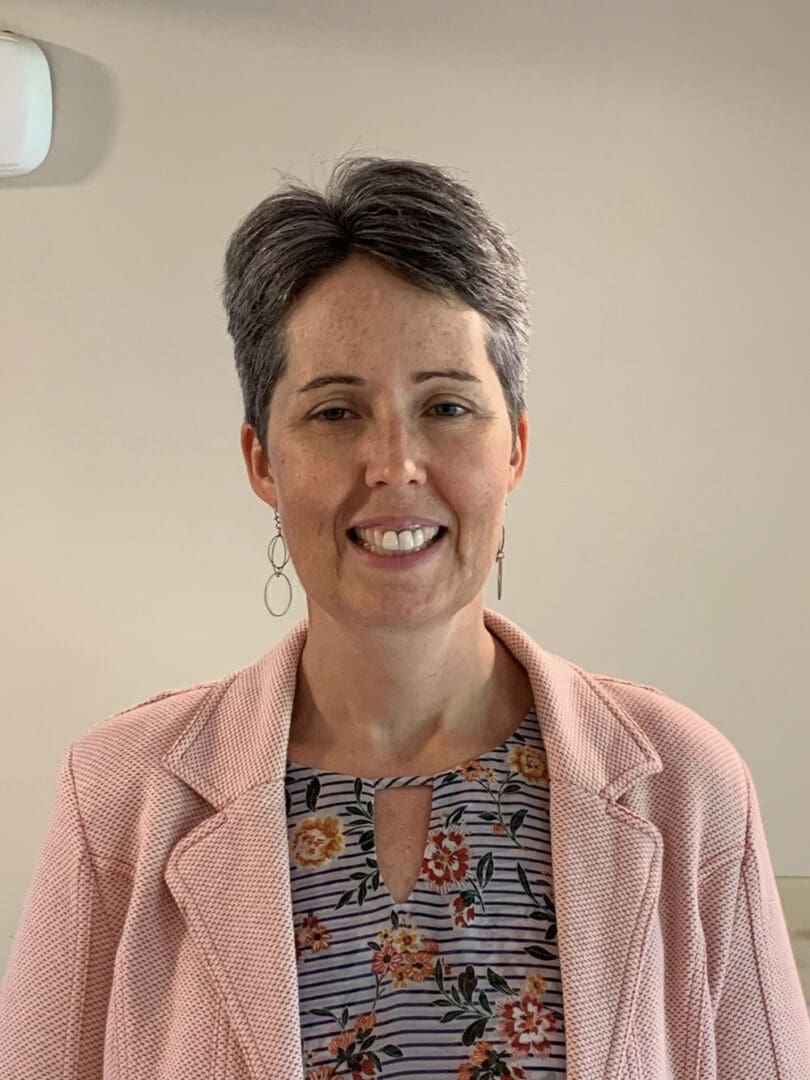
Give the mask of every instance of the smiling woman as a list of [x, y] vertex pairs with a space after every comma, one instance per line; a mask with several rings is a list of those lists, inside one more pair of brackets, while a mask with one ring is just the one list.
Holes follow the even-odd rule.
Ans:
[[663, 1077], [777, 1080], [810, 1076], [810, 1031], [749, 768], [735, 749], [711, 723], [653, 686], [593, 673], [539, 646], [514, 622], [483, 605], [482, 591], [495, 562], [503, 570], [506, 500], [524, 478], [530, 434], [526, 405], [528, 290], [521, 260], [505, 231], [467, 188], [434, 164], [362, 157], [338, 163], [324, 195], [294, 183], [264, 199], [237, 228], [227, 247], [223, 294], [244, 401], [241, 447], [250, 486], [277, 520], [271, 552], [284, 545], [303, 587], [307, 614], [257, 661], [218, 680], [161, 693], [100, 723], [72, 746], [62, 764], [52, 817], [0, 997], [0, 1076], [5, 1080], [143, 1080], [154, 1077], [266, 1080], [418, 1080], [638, 1080]]

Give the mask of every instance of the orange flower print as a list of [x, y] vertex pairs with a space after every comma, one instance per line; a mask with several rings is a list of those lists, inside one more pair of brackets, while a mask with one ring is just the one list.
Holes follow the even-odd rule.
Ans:
[[479, 1041], [476, 1044], [467, 1061], [460, 1066], [458, 1072], [458, 1080], [473, 1080], [477, 1072], [477, 1066], [484, 1064], [489, 1057], [492, 1050], [492, 1045], [486, 1041]]
[[511, 750], [507, 762], [521, 775], [527, 780], [534, 782], [538, 782], [548, 777], [547, 760], [545, 752], [526, 745], [518, 745]]
[[482, 767], [479, 760], [472, 759], [463, 762], [457, 767], [456, 772], [460, 774], [465, 780], [475, 780], [482, 774]]
[[331, 1080], [335, 1075], [334, 1067], [330, 1065], [323, 1065], [307, 1071], [307, 1080]]
[[296, 828], [290, 842], [291, 857], [298, 866], [311, 868], [322, 867], [332, 862], [345, 847], [345, 843], [339, 818], [334, 814], [311, 815], [303, 819]]
[[525, 981], [524, 986], [525, 992], [532, 993], [541, 996], [545, 993], [548, 984], [542, 976], [534, 974], [528, 976]]
[[[506, 1066], [502, 1060], [503, 1055], [494, 1053], [492, 1044], [486, 1041], [478, 1041], [475, 1046], [468, 1060], [460, 1066], [457, 1075], [459, 1080], [473, 1080], [480, 1075], [479, 1067], [488, 1065], [491, 1071], [493, 1065], [499, 1066], [497, 1074], [504, 1080], [526, 1080], [526, 1074], [523, 1069], [516, 1065]], [[486, 1075], [496, 1075], [487, 1071]]]
[[492, 827], [493, 834], [498, 835], [506, 835], [507, 831], [505, 827], [502, 822], [495, 822]]
[[444, 894], [455, 884], [462, 882], [466, 878], [470, 861], [470, 851], [465, 841], [464, 834], [456, 827], [432, 829], [428, 835], [428, 842], [420, 873], [435, 891]]
[[492, 1044], [487, 1041], [479, 1041], [476, 1044], [469, 1058], [470, 1063], [475, 1064], [484, 1064], [491, 1053], [492, 1049]]
[[469, 925], [473, 920], [475, 916], [475, 907], [466, 905], [463, 896], [459, 895], [455, 897], [451, 906], [451, 912], [453, 917], [454, 925], [463, 927]]
[[371, 969], [375, 974], [384, 975], [393, 973], [403, 962], [404, 958], [402, 953], [396, 950], [392, 943], [388, 943], [380, 949], [374, 952], [373, 955]]
[[401, 989], [409, 984], [409, 980], [406, 967], [404, 965], [400, 965], [392, 972], [391, 979], [391, 984], [394, 989]]
[[398, 952], [415, 952], [421, 949], [422, 945], [422, 941], [421, 934], [418, 929], [405, 925], [395, 930], [390, 937], [391, 943]]
[[355, 1019], [354, 1028], [355, 1031], [371, 1031], [376, 1024], [377, 1020], [375, 1011], [370, 1013], [362, 1014]]
[[422, 982], [427, 978], [432, 978], [434, 973], [435, 962], [428, 951], [408, 954], [400, 970], [402, 971], [407, 979], [414, 982]]
[[352, 1043], [356, 1041], [356, 1035], [353, 1029], [342, 1032], [330, 1040], [328, 1044], [328, 1049], [330, 1054], [335, 1055], [342, 1049], [344, 1049]]
[[296, 935], [300, 949], [309, 948], [314, 952], [322, 951], [330, 945], [331, 935], [317, 918], [312, 916], [305, 916], [302, 920], [301, 926]]
[[509, 1053], [517, 1057], [545, 1054], [551, 1049], [551, 1043], [546, 1037], [546, 1033], [557, 1029], [557, 1022], [554, 1016], [543, 1004], [539, 996], [533, 993], [525, 991], [517, 997], [500, 1001], [496, 1004], [496, 1010], [500, 1017], [498, 1029], [507, 1041]]

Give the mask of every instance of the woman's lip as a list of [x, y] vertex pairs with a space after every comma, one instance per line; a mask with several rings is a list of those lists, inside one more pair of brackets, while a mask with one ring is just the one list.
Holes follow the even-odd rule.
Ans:
[[423, 526], [434, 527], [444, 527], [442, 522], [432, 519], [423, 519], [415, 515], [411, 517], [382, 517], [375, 519], [368, 519], [352, 525], [349, 529], [378, 529], [382, 531], [401, 531], [413, 527]]

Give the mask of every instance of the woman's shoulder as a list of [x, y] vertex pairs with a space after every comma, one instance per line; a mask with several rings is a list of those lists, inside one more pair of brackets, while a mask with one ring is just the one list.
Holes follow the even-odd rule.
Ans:
[[650, 776], [635, 790], [636, 808], [666, 828], [668, 824], [677, 829], [694, 829], [702, 832], [701, 844], [703, 859], [711, 858], [718, 846], [728, 848], [744, 845], [753, 781], [747, 764], [740, 751], [720, 727], [690, 705], [657, 687], [607, 675], [592, 675], [592, 680], [643, 732], [661, 758], [663, 770]]

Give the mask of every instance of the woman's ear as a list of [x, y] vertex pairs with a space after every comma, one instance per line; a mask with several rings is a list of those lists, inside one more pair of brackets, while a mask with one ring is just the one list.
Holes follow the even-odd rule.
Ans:
[[270, 466], [255, 429], [246, 420], [242, 425], [240, 438], [242, 451], [245, 462], [250, 484], [256, 494], [265, 502], [275, 508], [279, 502], [275, 480], [270, 470]]
[[524, 409], [518, 420], [514, 447], [510, 461], [511, 478], [509, 488], [510, 492], [516, 488], [522, 478], [527, 462], [527, 456], [529, 441], [529, 421], [528, 412]]

